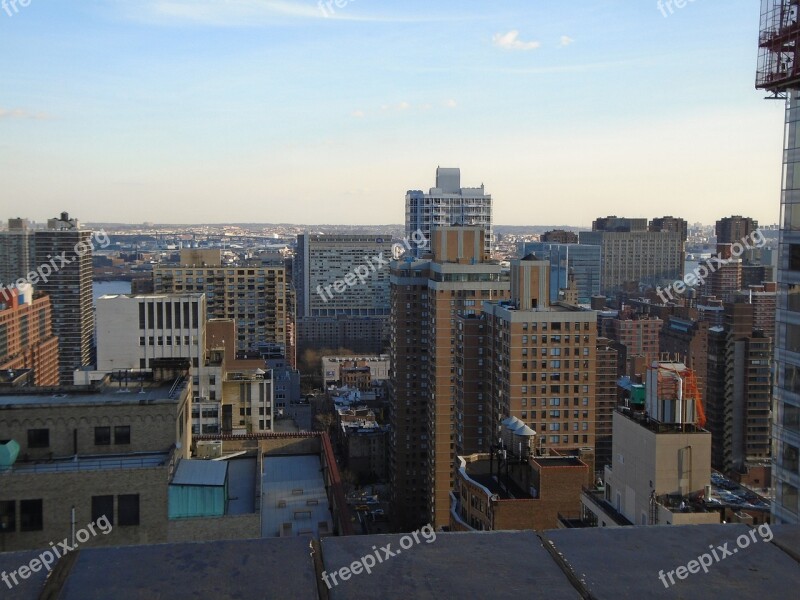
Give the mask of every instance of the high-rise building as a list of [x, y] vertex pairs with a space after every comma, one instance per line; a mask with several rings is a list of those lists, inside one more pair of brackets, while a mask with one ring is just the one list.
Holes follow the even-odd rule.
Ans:
[[[550, 304], [547, 292], [548, 262], [524, 260], [511, 261], [511, 300], [484, 304], [489, 347], [487, 351], [487, 378], [490, 383], [492, 431], [507, 417], [516, 417], [538, 433], [537, 452], [544, 453], [550, 450], [595, 453], [595, 397], [597, 334], [597, 316], [595, 312], [564, 304]], [[590, 468], [595, 466], [592, 456]]]
[[753, 305], [753, 329], [758, 330], [774, 340], [775, 336], [775, 327], [777, 296], [777, 283], [764, 283], [760, 285], [752, 285], [744, 289], [735, 296], [735, 301], [748, 303]]
[[677, 218], [672, 216], [666, 216], [664, 217], [656, 218], [651, 221], [648, 228], [652, 232], [672, 232], [679, 233], [683, 242], [686, 242], [688, 238], [688, 225], [687, 221], [681, 218]]
[[545, 243], [568, 244], [578, 244], [579, 241], [578, 234], [575, 232], [557, 229], [546, 232], [540, 236], [540, 242]]
[[15, 218], [8, 220], [8, 231], [0, 233], [0, 284], [9, 287], [21, 278], [25, 278], [34, 268], [35, 257], [34, 234], [27, 219]]
[[623, 374], [625, 351], [618, 342], [606, 338], [598, 337], [596, 347], [595, 404], [595, 470], [601, 470], [607, 465], [611, 465], [612, 455], [613, 414], [618, 404], [618, 392], [617, 381]]
[[560, 299], [562, 291], [568, 288], [571, 275], [576, 283], [579, 303], [589, 304], [593, 296], [599, 295], [601, 291], [601, 249], [599, 245], [532, 242], [521, 244], [521, 256], [525, 257], [531, 254], [542, 260], [550, 261], [550, 302], [555, 302]]
[[724, 302], [731, 302], [733, 298], [743, 287], [743, 259], [733, 257], [730, 244], [717, 244], [717, 253], [711, 256], [710, 263], [713, 267], [713, 271], [708, 277], [701, 290], [705, 295], [714, 297]]
[[292, 279], [296, 294], [298, 345], [301, 351], [306, 348], [346, 348], [358, 353], [380, 353], [388, 344], [388, 323], [390, 312], [389, 263], [392, 259], [392, 238], [376, 234], [313, 235], [306, 233], [297, 236], [297, 251], [293, 262]]
[[391, 262], [391, 298], [392, 303], [390, 356], [391, 360], [390, 397], [392, 404], [392, 435], [390, 462], [393, 501], [396, 517], [403, 528], [412, 528], [431, 522], [441, 525], [449, 524], [449, 495], [454, 475], [456, 432], [455, 416], [457, 367], [456, 360], [457, 325], [459, 316], [481, 315], [481, 303], [508, 297], [509, 283], [499, 263], [487, 260], [484, 229], [476, 227], [443, 227], [433, 231], [433, 258], [419, 260], [412, 258]]
[[605, 310], [598, 313], [598, 334], [622, 344], [626, 349], [626, 360], [625, 373], [632, 377], [636, 375], [644, 375], [644, 370], [655, 360], [659, 359], [660, 345], [659, 335], [664, 322], [660, 319], [648, 315], [635, 313], [630, 306], [624, 305], [621, 311]]
[[758, 221], [748, 217], [737, 216], [726, 217], [717, 221], [715, 228], [717, 239], [717, 244], [729, 244], [740, 243], [744, 240], [748, 239], [753, 232], [759, 229]]
[[237, 339], [235, 352], [255, 351], [260, 343], [274, 343], [285, 350], [287, 346], [287, 328], [286, 273], [284, 263], [264, 265], [260, 263], [232, 265], [222, 265], [221, 250], [183, 250], [181, 254], [180, 265], [161, 264], [156, 266], [153, 273], [155, 293], [162, 294], [201, 293], [206, 295], [207, 318], [234, 319], [236, 323]]
[[776, 337], [776, 378], [774, 391], [775, 405], [773, 412], [773, 447], [775, 451], [773, 466], [773, 482], [775, 493], [772, 518], [776, 523], [800, 523], [800, 385], [800, 251], [800, 120], [800, 30], [797, 26], [800, 8], [795, 0], [762, 0], [761, 7], [758, 65], [756, 87], [770, 92], [777, 98], [786, 98], [783, 187], [781, 198], [781, 212], [778, 273], [778, 295]]
[[70, 219], [68, 213], [62, 213], [60, 217], [48, 220], [47, 229], [35, 231], [35, 264], [40, 266], [49, 265], [53, 266], [51, 274], [40, 279], [37, 288], [50, 296], [53, 319], [53, 330], [59, 341], [60, 381], [62, 385], [72, 384], [75, 371], [94, 362], [93, 355], [94, 315], [93, 308], [92, 267], [93, 233], [80, 227], [77, 219]]
[[660, 353], [674, 358], [681, 361], [695, 373], [702, 400], [705, 402], [707, 397], [706, 393], [709, 347], [709, 326], [707, 322], [670, 314], [666, 320], [660, 332], [659, 345]]
[[738, 303], [725, 303], [725, 326], [711, 328], [709, 337], [707, 397], [705, 403], [708, 420], [707, 428], [712, 434], [712, 465], [722, 471], [746, 472], [750, 465], [762, 463], [770, 458], [770, 414], [772, 401], [771, 376], [772, 339], [754, 326], [755, 305], [747, 302], [747, 296], [741, 296]]
[[592, 232], [583, 232], [579, 234], [581, 244], [596, 245], [601, 247], [601, 275], [602, 293], [610, 294], [627, 287], [637, 288], [642, 285], [657, 286], [669, 285], [683, 278], [685, 251], [683, 233], [669, 229], [648, 232], [646, 219], [633, 219], [613, 217], [594, 220]]
[[457, 225], [482, 227], [486, 233], [484, 243], [485, 254], [490, 255], [493, 241], [492, 214], [492, 196], [486, 193], [483, 184], [478, 188], [462, 188], [460, 169], [438, 167], [436, 175], [436, 187], [430, 189], [428, 193], [416, 190], [408, 191], [406, 195], [406, 233], [409, 238], [420, 233], [424, 236], [424, 242], [418, 244], [413, 250], [415, 257], [421, 257], [431, 251], [431, 241], [434, 228]]
[[53, 335], [50, 300], [48, 296], [34, 295], [32, 287], [27, 284], [17, 288], [0, 290], [0, 372], [16, 371], [23, 369], [33, 370], [32, 383], [36, 386], [54, 386], [59, 384], [58, 338]]

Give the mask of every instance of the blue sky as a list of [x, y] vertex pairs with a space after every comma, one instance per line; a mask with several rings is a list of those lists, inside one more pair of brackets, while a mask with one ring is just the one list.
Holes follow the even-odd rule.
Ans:
[[759, 5], [758, 0], [694, 0], [664, 16], [654, 0], [403, 0], [341, 0], [332, 12], [314, 0], [32, 0], [28, 6], [0, 8], [0, 209], [0, 217], [25, 216], [41, 221], [65, 209], [84, 221], [362, 223], [403, 223], [405, 190], [433, 187], [436, 165], [461, 167], [463, 186], [484, 185], [494, 199], [496, 224], [587, 224], [600, 215], [655, 216], [669, 214], [709, 223], [724, 215], [746, 214], [772, 224], [778, 217], [783, 106], [753, 89]]

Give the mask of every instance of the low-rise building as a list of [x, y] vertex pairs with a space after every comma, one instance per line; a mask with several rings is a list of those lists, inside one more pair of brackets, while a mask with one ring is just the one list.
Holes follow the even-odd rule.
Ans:
[[452, 531], [514, 530], [531, 529], [539, 531], [558, 528], [559, 515], [576, 514], [580, 508], [580, 496], [589, 472], [589, 466], [576, 456], [537, 456], [515, 461], [509, 454], [505, 460], [496, 460], [489, 454], [474, 454], [470, 456], [458, 456], [455, 490], [451, 495], [451, 518], [450, 527]]
[[105, 516], [113, 528], [108, 534], [91, 537], [86, 545], [121, 545], [165, 542], [168, 538], [167, 491], [173, 470], [180, 459], [187, 457], [191, 442], [190, 420], [192, 397], [192, 385], [187, 362], [162, 359], [153, 363], [153, 369], [134, 382], [108, 376], [97, 385], [47, 388], [0, 388], [0, 438], [8, 452], [0, 452], [0, 551], [46, 548], [49, 542], [70, 538], [73, 525], [81, 528]]
[[362, 480], [386, 480], [388, 473], [387, 467], [388, 453], [389, 428], [378, 423], [374, 412], [368, 406], [353, 408], [338, 408], [336, 413], [338, 441], [344, 467]]
[[377, 355], [375, 356], [323, 356], [321, 360], [323, 381], [324, 387], [327, 388], [332, 385], [351, 385], [343, 379], [349, 370], [368, 368], [370, 382], [377, 381], [385, 381], [389, 379], [390, 362], [388, 355]]
[[604, 481], [594, 490], [586, 490], [581, 497], [583, 516], [588, 524], [600, 526], [721, 523], [720, 507], [710, 505], [711, 473], [711, 434], [702, 427], [704, 420], [695, 375], [685, 365], [676, 363], [654, 363], [648, 371], [644, 406], [638, 403], [639, 397], [634, 395], [628, 406], [616, 410], [613, 420], [612, 465], [606, 466]]

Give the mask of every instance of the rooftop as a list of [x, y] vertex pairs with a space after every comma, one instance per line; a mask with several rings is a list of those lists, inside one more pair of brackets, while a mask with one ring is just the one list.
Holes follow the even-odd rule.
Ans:
[[[731, 524], [686, 526], [572, 529], [531, 532], [417, 533], [417, 537], [398, 535], [330, 537], [318, 544], [307, 538], [269, 539], [171, 544], [109, 548], [79, 548], [58, 563], [49, 579], [42, 569], [9, 591], [3, 587], [3, 599], [32, 600], [47, 597], [63, 600], [105, 600], [109, 598], [213, 598], [217, 600], [304, 599], [327, 597], [331, 600], [394, 599], [436, 600], [457, 597], [514, 600], [525, 598], [618, 600], [648, 598], [707, 600], [710, 596], [724, 598], [793, 597], [800, 584], [800, 525], [772, 525], [769, 530]], [[740, 535], [751, 541], [747, 547], [712, 564], [706, 572], [678, 579], [668, 588], [658, 578], [718, 546], [736, 547]], [[370, 570], [334, 580], [328, 590], [323, 578], [376, 553], [381, 557]], [[38, 552], [0, 554], [0, 571], [11, 572], [30, 562]]]
[[330, 508], [324, 480], [321, 473], [322, 467], [319, 455], [302, 455], [280, 456], [265, 455], [263, 462], [263, 474], [262, 487], [263, 499], [261, 507], [262, 521], [262, 537], [282, 536], [312, 535], [316, 537], [333, 532]]
[[46, 388], [36, 387], [0, 389], [0, 410], [36, 406], [73, 406], [107, 404], [140, 404], [173, 403], [180, 397], [180, 393], [186, 386], [186, 382], [181, 379], [169, 381], [139, 381], [132, 378], [127, 382], [113, 382], [98, 387], [90, 386], [73, 386]]
[[649, 417], [645, 412], [632, 410], [627, 407], [617, 407], [616, 413], [637, 424], [657, 434], [704, 434], [711, 435], [708, 431], [693, 424], [689, 423], [680, 424], [676, 423], [663, 423]]
[[119, 455], [89, 456], [72, 457], [48, 460], [25, 462], [16, 462], [7, 472], [19, 474], [69, 472], [84, 471], [155, 468], [165, 466], [169, 464], [171, 452], [155, 452], [153, 453], [143, 453]]
[[182, 459], [177, 466], [171, 485], [196, 486], [224, 486], [228, 475], [228, 463], [223, 461], [202, 460]]
[[468, 477], [488, 490], [491, 495], [496, 495], [500, 500], [517, 499], [532, 499], [531, 495], [519, 487], [511, 478], [507, 478], [504, 474], [498, 472], [498, 464], [497, 460], [491, 461], [487, 458], [466, 462], [465, 471]]
[[544, 468], [565, 467], [584, 467], [587, 465], [577, 457], [565, 456], [562, 457], [558, 456], [543, 456], [539, 457], [532, 457], [530, 461]]

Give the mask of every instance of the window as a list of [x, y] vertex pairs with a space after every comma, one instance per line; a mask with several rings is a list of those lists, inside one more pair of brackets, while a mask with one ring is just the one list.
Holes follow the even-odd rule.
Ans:
[[16, 531], [16, 509], [14, 501], [0, 501], [0, 533], [12, 532]]
[[24, 532], [41, 531], [43, 528], [43, 501], [40, 499], [34, 499], [32, 500], [24, 500], [20, 501], [20, 531]]
[[114, 495], [103, 495], [101, 496], [92, 496], [91, 516], [92, 522], [95, 523], [104, 516], [108, 519], [109, 523], [114, 524]]
[[121, 526], [136, 526], [140, 524], [139, 507], [139, 494], [118, 495], [118, 524]]
[[49, 429], [30, 429], [27, 431], [28, 441], [28, 448], [47, 448], [50, 446], [49, 439]]
[[799, 468], [800, 466], [800, 451], [797, 447], [785, 442], [783, 444], [783, 462], [782, 467], [796, 473], [800, 472]]
[[103, 446], [111, 444], [111, 428], [106, 426], [102, 427], [94, 427], [94, 444], [97, 446]]
[[129, 445], [131, 442], [131, 433], [130, 426], [114, 426], [114, 443], [117, 445]]

